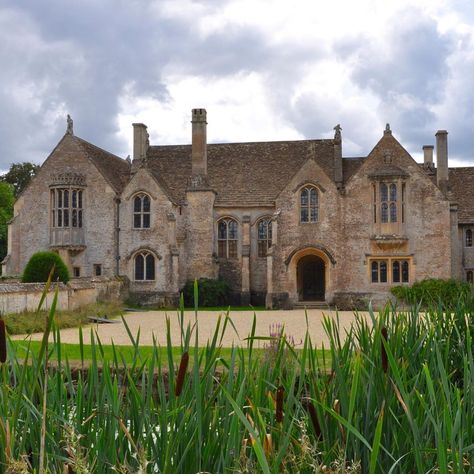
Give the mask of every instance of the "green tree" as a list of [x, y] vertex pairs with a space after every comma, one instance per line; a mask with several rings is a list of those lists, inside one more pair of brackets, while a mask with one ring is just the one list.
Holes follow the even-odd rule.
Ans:
[[9, 171], [1, 177], [2, 180], [12, 185], [14, 189], [15, 198], [27, 187], [31, 180], [39, 170], [40, 166], [29, 162], [24, 162], [22, 163], [13, 163], [10, 167]]
[[13, 214], [13, 208], [14, 198], [13, 189], [11, 185], [5, 182], [0, 181], [0, 260], [1, 262], [7, 253], [7, 244], [8, 240], [7, 223], [11, 218]]
[[31, 256], [27, 264], [23, 273], [22, 280], [24, 282], [46, 282], [50, 272], [54, 265], [55, 270], [53, 276], [53, 281], [59, 280], [65, 283], [69, 280], [69, 273], [67, 268], [60, 256], [56, 253], [51, 251], [40, 251]]

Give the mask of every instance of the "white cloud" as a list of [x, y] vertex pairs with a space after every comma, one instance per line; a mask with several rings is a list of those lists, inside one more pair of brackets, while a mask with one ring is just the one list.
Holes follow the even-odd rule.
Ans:
[[5, 112], [0, 120], [0, 142], [4, 161], [43, 160], [64, 129], [64, 114], [71, 112], [79, 135], [123, 156], [131, 152], [131, 123], [141, 121], [148, 123], [152, 144], [188, 143], [190, 139], [190, 109], [197, 106], [208, 109], [208, 141], [288, 140], [331, 136], [336, 122], [343, 126], [344, 152], [348, 155], [367, 154], [381, 135], [385, 123], [390, 121], [395, 134], [415, 156], [423, 144], [432, 142], [436, 128], [449, 129], [451, 163], [474, 163], [474, 137], [470, 131], [474, 118], [474, 93], [468, 80], [474, 75], [474, 11], [470, 0], [341, 0], [335, 2], [307, 0], [154, 0], [124, 0], [67, 4], [61, 0], [46, 0], [42, 3], [18, 0], [8, 9], [0, 7], [0, 106]]

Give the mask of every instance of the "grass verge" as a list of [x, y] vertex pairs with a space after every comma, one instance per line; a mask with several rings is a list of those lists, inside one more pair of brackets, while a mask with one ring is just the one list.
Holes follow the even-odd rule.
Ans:
[[[57, 311], [55, 317], [55, 325], [60, 329], [83, 326], [90, 323], [88, 316], [113, 317], [118, 317], [123, 311], [123, 305], [119, 303], [109, 302], [103, 302], [85, 306], [74, 310], [62, 311]], [[8, 314], [3, 316], [8, 332], [11, 335], [36, 333], [45, 331], [47, 323], [49, 310], [41, 311], [27, 311], [15, 314]]]

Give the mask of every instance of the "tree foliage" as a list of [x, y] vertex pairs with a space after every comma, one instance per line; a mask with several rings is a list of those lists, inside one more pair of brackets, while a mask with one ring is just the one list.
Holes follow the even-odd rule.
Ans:
[[10, 220], [13, 214], [13, 208], [14, 198], [13, 189], [11, 185], [5, 182], [0, 181], [0, 260], [1, 262], [7, 253], [7, 241], [8, 237], [7, 226], [8, 221]]
[[50, 272], [54, 265], [55, 269], [53, 276], [53, 281], [58, 280], [65, 283], [69, 280], [69, 273], [67, 268], [61, 258], [57, 253], [49, 251], [41, 251], [43, 252], [38, 252], [32, 255], [26, 266], [23, 274], [22, 281], [26, 283], [35, 282], [46, 282]]
[[3, 181], [12, 185], [14, 189], [15, 198], [27, 187], [31, 180], [39, 170], [40, 166], [29, 162], [24, 162], [22, 163], [13, 163], [10, 167], [9, 171], [1, 177]]

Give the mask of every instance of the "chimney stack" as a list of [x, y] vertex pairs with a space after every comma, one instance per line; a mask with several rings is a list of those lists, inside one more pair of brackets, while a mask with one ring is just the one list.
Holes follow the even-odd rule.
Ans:
[[447, 138], [448, 132], [445, 130], [438, 130], [436, 134], [436, 144], [437, 166], [437, 182], [438, 186], [443, 192], [447, 192], [448, 182], [448, 155]]
[[432, 145], [425, 145], [423, 146], [424, 158], [424, 165], [426, 166], [430, 166], [433, 162], [433, 154], [434, 146]]
[[193, 109], [192, 110], [192, 176], [201, 175], [207, 175], [207, 137], [206, 128], [207, 124], [206, 119], [206, 110], [201, 108]]
[[144, 159], [146, 155], [149, 145], [149, 136], [147, 130], [147, 126], [142, 123], [133, 123], [133, 129], [134, 133], [133, 138], [133, 160], [137, 160]]

